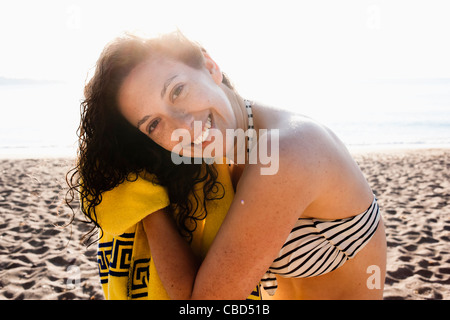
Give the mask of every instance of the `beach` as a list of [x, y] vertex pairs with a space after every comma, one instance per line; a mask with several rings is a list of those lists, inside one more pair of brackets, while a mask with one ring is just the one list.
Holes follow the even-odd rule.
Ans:
[[450, 149], [417, 149], [397, 151], [390, 150], [354, 155], [379, 201], [386, 230], [387, 240], [387, 271], [385, 285], [384, 299], [450, 299], [450, 160]]
[[[91, 225], [87, 225], [79, 210], [75, 210], [75, 220], [68, 226], [64, 226], [71, 221], [72, 211], [62, 203], [66, 191], [65, 174], [73, 163], [73, 159], [50, 158], [46, 159], [0, 159], [0, 299], [24, 299], [57, 300], [84, 299], [102, 300], [103, 294], [99, 280], [97, 264], [97, 250], [95, 244], [88, 247], [80, 242], [83, 235], [90, 230]], [[354, 157], [362, 170], [379, 201], [386, 230], [388, 250], [387, 257], [387, 270], [384, 295], [385, 300], [398, 299], [416, 300], [429, 299], [450, 299], [450, 149], [416, 149], [354, 152]]]

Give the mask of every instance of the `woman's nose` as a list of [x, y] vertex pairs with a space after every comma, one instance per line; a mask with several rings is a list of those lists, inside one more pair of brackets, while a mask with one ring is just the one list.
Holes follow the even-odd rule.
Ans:
[[194, 126], [194, 116], [190, 113], [185, 112], [181, 111], [179, 111], [173, 114], [174, 125], [178, 128], [186, 129], [190, 131], [193, 130]]

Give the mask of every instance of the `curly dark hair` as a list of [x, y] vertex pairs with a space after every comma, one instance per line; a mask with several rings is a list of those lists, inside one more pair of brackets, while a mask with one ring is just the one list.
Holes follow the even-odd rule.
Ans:
[[[148, 39], [129, 34], [118, 37], [105, 47], [97, 62], [94, 75], [86, 85], [84, 91], [85, 98], [81, 103], [81, 119], [78, 131], [78, 152], [75, 166], [66, 174], [66, 180], [69, 186], [65, 201], [73, 210], [71, 205], [78, 194], [83, 214], [95, 225], [83, 239], [88, 241], [100, 229], [100, 239], [103, 235], [103, 231], [97, 220], [95, 209], [102, 201], [102, 193], [111, 190], [126, 180], [136, 179], [139, 174], [145, 172], [152, 174], [155, 178], [153, 182], [166, 188], [170, 202], [169, 209], [175, 218], [180, 232], [190, 242], [198, 221], [207, 217], [206, 201], [223, 198], [225, 190], [217, 179], [218, 174], [215, 167], [204, 162], [200, 164], [174, 164], [171, 159], [171, 152], [164, 149], [128, 122], [119, 112], [117, 98], [119, 89], [123, 81], [132, 69], [155, 54], [163, 54], [195, 68], [200, 68], [204, 65], [203, 47], [189, 40], [178, 31], [155, 38]], [[203, 196], [198, 195], [195, 186], [203, 182]], [[231, 89], [234, 89], [224, 73], [223, 83]]]

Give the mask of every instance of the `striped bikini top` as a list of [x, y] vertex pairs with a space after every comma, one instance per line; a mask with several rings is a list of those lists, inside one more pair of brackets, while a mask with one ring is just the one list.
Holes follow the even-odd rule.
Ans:
[[274, 295], [278, 285], [275, 274], [283, 277], [294, 278], [302, 278], [323, 275], [340, 267], [348, 260], [353, 258], [368, 242], [376, 231], [380, 217], [380, 212], [376, 197], [365, 212], [346, 219], [326, 220], [299, 218], [281, 249], [277, 257], [261, 280], [261, 284], [269, 295]]

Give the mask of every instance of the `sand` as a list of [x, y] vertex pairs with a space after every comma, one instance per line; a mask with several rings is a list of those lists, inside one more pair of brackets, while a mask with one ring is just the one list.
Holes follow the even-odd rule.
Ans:
[[[10, 159], [0, 161], [0, 299], [47, 299], [52, 300], [75, 299], [104, 299], [99, 281], [95, 245], [87, 248], [79, 240], [90, 229], [79, 212], [71, 227], [59, 227], [70, 220], [71, 211], [60, 204], [66, 189], [64, 177], [73, 160], [67, 159]], [[450, 149], [393, 151], [355, 153], [355, 157], [379, 200], [386, 228], [388, 249], [387, 270], [384, 299], [450, 299]]]
[[355, 156], [357, 161], [379, 200], [386, 229], [388, 250], [387, 257], [387, 272], [386, 277], [384, 299], [450, 299], [450, 150], [426, 150], [396, 151], [381, 152]]
[[65, 182], [65, 174], [72, 162], [66, 159], [0, 160], [0, 299], [103, 299], [96, 262], [96, 246], [87, 248], [80, 243], [80, 238], [91, 228], [82, 222], [83, 218], [79, 216], [70, 227], [62, 228], [71, 220], [71, 210], [60, 204], [67, 188]]

